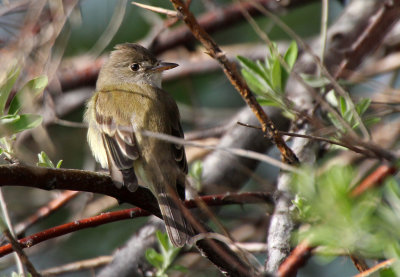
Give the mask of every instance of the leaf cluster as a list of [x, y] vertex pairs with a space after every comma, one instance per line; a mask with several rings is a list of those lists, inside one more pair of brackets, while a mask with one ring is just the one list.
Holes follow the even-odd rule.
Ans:
[[10, 142], [7, 138], [25, 130], [34, 128], [41, 124], [43, 117], [40, 115], [28, 113], [21, 114], [20, 111], [27, 107], [29, 101], [25, 100], [36, 96], [43, 92], [48, 83], [48, 80], [46, 76], [40, 76], [29, 81], [15, 94], [11, 101], [7, 112], [6, 109], [6, 105], [16, 81], [20, 73], [20, 69], [17, 67], [13, 67], [7, 74], [0, 86], [0, 139], [2, 144], [1, 153], [6, 152], [12, 152]]
[[182, 272], [186, 272], [187, 270], [185, 267], [178, 265], [173, 264], [175, 260], [181, 249], [173, 246], [169, 240], [167, 234], [157, 231], [156, 236], [158, 240], [159, 246], [161, 252], [159, 254], [155, 249], [151, 248], [147, 249], [145, 255], [147, 261], [157, 269], [155, 276], [158, 277], [168, 277], [167, 272], [171, 270], [177, 270]]
[[61, 168], [61, 167], [63, 160], [59, 160], [55, 166], [54, 164], [48, 156], [44, 151], [41, 151], [38, 155], [38, 161], [37, 166], [52, 168]]
[[[337, 98], [333, 98], [334, 103], [338, 108], [343, 119], [349, 124], [351, 128], [357, 131], [359, 127], [360, 123], [355, 117], [355, 113], [357, 113], [362, 122], [366, 126], [370, 126], [380, 121], [380, 118], [376, 117], [367, 116], [366, 112], [369, 107], [371, 103], [371, 99], [365, 98], [360, 100], [354, 104], [354, 111], [351, 107], [352, 103], [350, 103], [351, 99], [345, 99], [342, 95]], [[328, 112], [328, 117], [334, 126], [338, 129], [343, 133], [345, 133], [346, 129], [343, 125], [335, 116]]]
[[[307, 239], [313, 245], [323, 246], [324, 254], [335, 255], [339, 253], [351, 253], [368, 258], [400, 258], [400, 187], [394, 179], [389, 179], [383, 188], [370, 191], [358, 197], [350, 196], [351, 185], [356, 178], [356, 173], [351, 167], [335, 166], [325, 172], [319, 173], [314, 169], [305, 168], [302, 173], [295, 176], [292, 181], [292, 187], [297, 196], [293, 202], [297, 208], [296, 217], [303, 223], [303, 228], [299, 228], [297, 238], [301, 240]], [[400, 274], [400, 264], [395, 264], [393, 268], [397, 274]]]
[[275, 44], [269, 49], [270, 55], [266, 57], [265, 62], [259, 61], [253, 61], [242, 56], [237, 57], [242, 68], [241, 71], [243, 76], [251, 90], [256, 94], [258, 102], [262, 105], [273, 106], [281, 108], [286, 116], [290, 118], [295, 118], [287, 99], [285, 97], [285, 89], [290, 73], [287, 69], [291, 70], [296, 62], [298, 51], [297, 44], [292, 42], [283, 57], [283, 60], [288, 67], [282, 66], [281, 61], [282, 59]]

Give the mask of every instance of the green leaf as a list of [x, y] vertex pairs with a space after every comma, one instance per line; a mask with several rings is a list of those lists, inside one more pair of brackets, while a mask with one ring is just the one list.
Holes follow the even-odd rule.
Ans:
[[263, 76], [263, 71], [259, 68], [255, 62], [242, 56], [237, 56], [237, 58], [239, 61], [242, 67], [249, 70], [250, 71], [252, 71], [261, 76]]
[[53, 163], [48, 156], [48, 155], [43, 151], [38, 154], [38, 161], [37, 165], [40, 166], [44, 167], [55, 168], [54, 164]]
[[273, 90], [279, 93], [282, 93], [282, 83], [281, 74], [282, 70], [281, 69], [281, 65], [278, 59], [276, 59], [272, 65], [271, 72], [271, 82]]
[[371, 101], [371, 99], [367, 98], [365, 99], [361, 99], [356, 105], [356, 110], [357, 112], [360, 116], [364, 114], [370, 105]]
[[8, 112], [8, 114], [16, 114], [25, 103], [23, 102], [28, 96], [34, 97], [43, 92], [44, 88], [48, 85], [48, 80], [47, 76], [43, 75], [33, 79], [26, 83], [23, 87], [23, 88], [19, 90], [11, 102]]
[[257, 101], [260, 105], [265, 106], [281, 107], [280, 103], [278, 103], [275, 101], [271, 99], [259, 98], [257, 98]]
[[330, 81], [325, 77], [318, 77], [313, 75], [302, 73], [300, 75], [306, 83], [310, 86], [314, 88], [318, 88], [325, 87], [326, 85], [330, 84]]
[[259, 59], [258, 61], [257, 59], [256, 64], [260, 70], [261, 72], [261, 78], [262, 76], [264, 80], [268, 80], [269, 76], [269, 69], [265, 67], [265, 66]]
[[15, 67], [9, 71], [6, 78], [5, 83], [1, 84], [0, 91], [0, 115], [3, 115], [4, 113], [5, 106], [8, 99], [13, 86], [19, 75], [20, 71], [19, 67]]
[[[348, 109], [350, 110], [345, 111], [343, 115], [344, 120], [350, 124], [351, 125], [352, 125], [353, 115], [353, 114], [352, 110]], [[358, 122], [355, 123], [358, 125]]]
[[290, 69], [292, 69], [297, 59], [298, 54], [298, 50], [297, 43], [294, 41], [292, 41], [284, 56], [284, 59], [285, 61], [288, 65]]
[[373, 117], [369, 118], [363, 119], [364, 124], [367, 126], [371, 126], [375, 124], [380, 122], [381, 120], [381, 118], [377, 117]]
[[284, 70], [282, 72], [282, 90], [284, 91], [286, 87], [286, 85], [292, 69], [297, 59], [298, 51], [297, 45], [295, 41], [292, 41], [284, 56], [284, 60], [287, 64], [290, 70], [289, 72], [288, 72], [285, 67]]
[[[244, 57], [240, 56], [237, 57], [237, 58], [242, 67], [248, 74], [252, 76], [252, 80], [254, 85], [258, 86], [261, 92], [268, 90], [268, 88], [271, 89], [271, 84], [269, 79], [267, 76], [270, 74], [266, 74], [269, 72], [265, 72], [266, 68], [262, 66], [261, 67], [255, 62]], [[245, 78], [246, 80], [246, 76], [244, 76]], [[242, 72], [243, 74], [243, 69]]]
[[201, 160], [197, 160], [193, 162], [192, 163], [189, 174], [191, 177], [199, 181], [201, 181], [203, 169], [203, 164]]
[[256, 95], [267, 96], [268, 94], [265, 86], [260, 82], [258, 78], [256, 78], [254, 74], [245, 69], [242, 69], [242, 74], [248, 85], [251, 91], [253, 91]]
[[378, 276], [383, 277], [395, 277], [397, 276], [393, 269], [391, 268], [384, 268], [384, 269], [380, 271], [380, 275]]
[[42, 116], [34, 114], [25, 114], [21, 115], [10, 115], [4, 116], [0, 118], [0, 137], [8, 136], [22, 131], [34, 128], [41, 124], [42, 120]]
[[146, 250], [145, 255], [147, 261], [156, 268], [159, 269], [160, 269], [163, 267], [163, 263], [164, 259], [162, 255], [158, 253], [155, 249], [151, 248], [150, 248]]
[[156, 232], [156, 236], [158, 240], [158, 241], [164, 250], [167, 251], [170, 249], [170, 245], [169, 241], [168, 236], [166, 233], [162, 233], [162, 232], [157, 230]]
[[63, 160], [59, 160], [56, 166], [57, 169], [61, 168], [61, 167]]
[[181, 265], [175, 265], [171, 267], [171, 270], [174, 270], [186, 273], [187, 271], [188, 273], [188, 269], [185, 267]]
[[342, 115], [343, 116], [344, 116], [347, 110], [347, 105], [346, 101], [344, 97], [340, 96], [339, 99], [339, 103], [340, 111]]

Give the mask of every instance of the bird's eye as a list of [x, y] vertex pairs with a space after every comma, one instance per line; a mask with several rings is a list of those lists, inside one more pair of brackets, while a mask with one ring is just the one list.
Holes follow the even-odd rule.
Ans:
[[133, 71], [138, 71], [140, 67], [141, 66], [137, 63], [134, 63], [130, 65], [130, 69]]

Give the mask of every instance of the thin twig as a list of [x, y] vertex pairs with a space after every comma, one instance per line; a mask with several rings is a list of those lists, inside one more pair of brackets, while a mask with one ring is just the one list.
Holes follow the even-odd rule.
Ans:
[[100, 256], [95, 258], [83, 260], [77, 262], [69, 263], [64, 265], [46, 269], [40, 272], [43, 277], [48, 276], [60, 275], [62, 274], [75, 272], [84, 270], [91, 269], [109, 264], [113, 259], [113, 256]]
[[41, 219], [45, 218], [66, 204], [77, 196], [78, 196], [79, 192], [75, 191], [65, 191], [58, 197], [39, 209], [32, 215], [23, 221], [19, 223], [15, 226], [15, 232], [17, 236], [24, 232], [27, 229], [35, 223], [39, 221]]
[[[9, 241], [12, 242], [13, 238], [16, 237], [13, 228], [6, 204], [3, 194], [3, 191], [1, 187], [0, 190], [0, 205], [1, 209], [0, 228], [6, 237], [9, 233]], [[18, 255], [18, 252], [15, 252], [14, 256], [16, 264], [19, 274], [25, 276], [25, 271], [23, 265], [22, 257]]]
[[[18, 241], [17, 242], [11, 233], [8, 229], [7, 229], [3, 231], [3, 233], [7, 238], [9, 240], [12, 247], [12, 248], [21, 260], [21, 261], [26, 267], [28, 271], [32, 276], [33, 277], [39, 277], [41, 276], [36, 270], [33, 265], [28, 258], [22, 249]], [[22, 275], [25, 276], [25, 274]]]
[[393, 258], [388, 260], [387, 260], [376, 265], [371, 268], [356, 275], [353, 277], [366, 277], [370, 276], [374, 273], [384, 268], [387, 268], [393, 264], [396, 260]]
[[275, 166], [287, 171], [294, 172], [298, 172], [298, 169], [295, 167], [279, 161], [266, 155], [256, 152], [248, 150], [237, 148], [233, 148], [223, 147], [216, 145], [207, 145], [200, 143], [185, 140], [177, 137], [164, 134], [147, 131], [144, 130], [140, 132], [144, 135], [156, 138], [170, 142], [183, 145], [202, 148], [206, 149], [226, 151], [227, 152], [239, 156], [258, 160]]
[[90, 50], [89, 49], [88, 54], [95, 57], [99, 56], [111, 41], [119, 29], [125, 16], [126, 8], [127, 4], [127, 0], [119, 0], [116, 4], [113, 14], [108, 25], [101, 35]]
[[328, 14], [329, 6], [328, 0], [322, 0], [322, 4], [321, 21], [321, 29], [320, 33], [321, 45], [321, 49], [320, 58], [321, 64], [324, 64], [324, 59], [326, 47], [327, 37], [328, 18]]
[[167, 15], [167, 16], [176, 18], [177, 16], [178, 18], [178, 13], [175, 11], [166, 9], [159, 7], [148, 5], [136, 2], [131, 2], [132, 4], [144, 9], [158, 13]]
[[[297, 137], [326, 142], [335, 145], [341, 146], [357, 153], [365, 155], [366, 157], [373, 158], [380, 158], [380, 156], [374, 155], [375, 154], [368, 151], [352, 145], [338, 141], [333, 140], [322, 137], [310, 135], [306, 135], [289, 132], [282, 131], [278, 131], [281, 135], [286, 136]], [[262, 130], [261, 129], [260, 127], [247, 124], [239, 122], [236, 123], [238, 124], [247, 127], [258, 129]]]
[[351, 195], [351, 196], [356, 197], [360, 195], [366, 191], [379, 185], [382, 184], [385, 179], [389, 176], [391, 176], [398, 172], [398, 168], [393, 166], [385, 165], [381, 165], [375, 170], [371, 173], [358, 185], [352, 190]]

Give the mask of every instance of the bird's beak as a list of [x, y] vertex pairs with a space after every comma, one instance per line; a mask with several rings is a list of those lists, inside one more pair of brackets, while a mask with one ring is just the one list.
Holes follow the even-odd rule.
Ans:
[[155, 66], [151, 68], [151, 70], [159, 72], [167, 70], [174, 68], [178, 66], [178, 64], [174, 63], [165, 62], [161, 62], [159, 63]]

